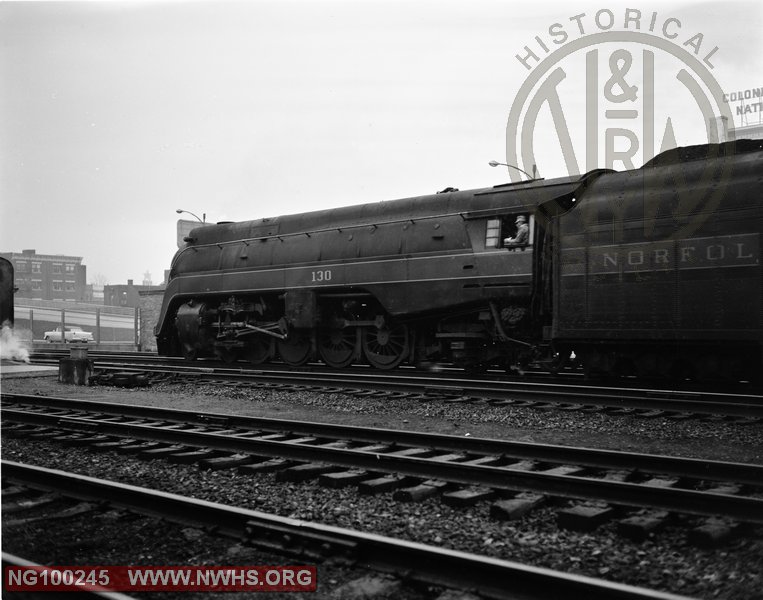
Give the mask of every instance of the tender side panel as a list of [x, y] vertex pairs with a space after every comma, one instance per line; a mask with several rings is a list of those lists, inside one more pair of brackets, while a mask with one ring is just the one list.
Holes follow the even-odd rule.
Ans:
[[763, 225], [763, 154], [755, 151], [722, 161], [698, 161], [602, 176], [591, 188], [580, 204], [559, 219], [557, 256], [554, 336], [558, 339], [709, 340], [763, 340], [763, 273], [760, 261]]

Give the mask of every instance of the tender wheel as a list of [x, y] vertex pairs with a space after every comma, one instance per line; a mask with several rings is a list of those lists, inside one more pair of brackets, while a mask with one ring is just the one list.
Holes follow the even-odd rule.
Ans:
[[464, 369], [468, 374], [473, 375], [482, 375], [487, 373], [489, 365], [485, 363], [476, 362], [478, 363], [472, 363], [465, 366]]
[[559, 374], [567, 365], [569, 361], [570, 357], [570, 351], [564, 351], [554, 355], [553, 359], [548, 366], [550, 373], [555, 376]]
[[273, 349], [274, 345], [272, 340], [258, 339], [248, 344], [244, 351], [244, 358], [253, 365], [259, 365], [268, 361], [273, 354]]
[[394, 325], [390, 327], [385, 325], [380, 328], [371, 328], [363, 330], [362, 337], [362, 344], [365, 356], [371, 365], [380, 369], [391, 369], [397, 367], [408, 355], [408, 346], [409, 334], [407, 325]]
[[310, 359], [311, 346], [309, 337], [303, 333], [294, 331], [290, 334], [288, 340], [278, 340], [278, 351], [283, 361], [292, 366], [300, 366], [306, 363]]
[[355, 356], [355, 352], [357, 337], [357, 328], [347, 327], [349, 328], [333, 328], [324, 332], [320, 337], [318, 349], [322, 360], [329, 366], [336, 368], [343, 368], [351, 364]]

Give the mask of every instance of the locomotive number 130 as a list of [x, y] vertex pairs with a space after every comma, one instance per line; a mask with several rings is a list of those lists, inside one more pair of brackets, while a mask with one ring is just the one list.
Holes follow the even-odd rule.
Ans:
[[320, 270], [318, 271], [312, 271], [312, 282], [324, 282], [332, 280], [332, 270]]

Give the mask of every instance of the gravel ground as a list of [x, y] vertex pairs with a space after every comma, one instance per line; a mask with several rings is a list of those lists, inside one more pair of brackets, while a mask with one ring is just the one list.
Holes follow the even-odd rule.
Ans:
[[[257, 565], [285, 565], [302, 566], [306, 561], [275, 556], [224, 537], [211, 535], [199, 529], [186, 527], [157, 519], [115, 510], [95, 514], [91, 512], [66, 520], [47, 520], [22, 524], [6, 524], [17, 515], [4, 519], [3, 535], [7, 541], [2, 549], [24, 557], [34, 556], [37, 562], [52, 565], [131, 565], [135, 566], [178, 565], [226, 565], [230, 566]], [[356, 579], [377, 575], [360, 569], [327, 563], [320, 566], [317, 591], [309, 595], [312, 600], [330, 599], [334, 590]], [[252, 593], [223, 594], [179, 592], [175, 593], [145, 593], [129, 592], [130, 596], [152, 600], [197, 600], [216, 599], [245, 600], [266, 597], [270, 600], [293, 600], [299, 597], [289, 593], [269, 593], [265, 595]], [[397, 597], [403, 600], [423, 600], [435, 597], [439, 591], [435, 588], [418, 590], [406, 585], [397, 590]], [[55, 594], [45, 593], [36, 597], [49, 600], [56, 598]], [[2, 598], [14, 599], [17, 595], [5, 593]], [[49, 514], [55, 507], [39, 513]], [[37, 516], [25, 512], [24, 517]], [[50, 540], [59, 540], [51, 545]]]
[[243, 387], [230, 387], [206, 383], [160, 384], [147, 388], [128, 389], [60, 385], [53, 377], [4, 379], [1, 388], [7, 392], [74, 397], [104, 401], [190, 410], [388, 428], [544, 443], [671, 455], [718, 460], [763, 463], [763, 424], [735, 425], [730, 423], [662, 418], [646, 419], [628, 416], [491, 406], [486, 404], [459, 404], [433, 400], [424, 402], [408, 399], [361, 397], [338, 393], [288, 392], [250, 385]]
[[[335, 490], [323, 488], [314, 483], [294, 484], [275, 483], [273, 475], [241, 475], [232, 471], [212, 472], [160, 462], [147, 463], [112, 453], [97, 453], [84, 449], [66, 449], [47, 443], [30, 444], [22, 440], [3, 439], [3, 458], [73, 471], [259, 510], [499, 557], [536, 565], [703, 598], [753, 599], [763, 597], [763, 541], [760, 535], [735, 540], [720, 549], [698, 549], [687, 544], [685, 527], [671, 526], [641, 544], [617, 536], [614, 523], [605, 524], [592, 535], [558, 529], [552, 506], [536, 510], [518, 522], [499, 522], [489, 519], [487, 503], [468, 509], [451, 509], [435, 498], [411, 505], [393, 502], [389, 493], [374, 497], [360, 496], [353, 489]], [[279, 392], [257, 387], [235, 388], [205, 384], [158, 385], [148, 390], [62, 387], [52, 378], [2, 380], [3, 391], [78, 397], [207, 411], [396, 428], [626, 450], [634, 450], [711, 459], [760, 462], [763, 451], [763, 427], [688, 420], [651, 419], [446, 403], [440, 401], [420, 402], [304, 392]], [[159, 537], [145, 536], [132, 548], [135, 553]], [[51, 546], [50, 552], [62, 552], [54, 560], [64, 560], [69, 549]], [[24, 544], [24, 537], [14, 536], [13, 545]], [[216, 561], [212, 555], [200, 555], [202, 560]]]

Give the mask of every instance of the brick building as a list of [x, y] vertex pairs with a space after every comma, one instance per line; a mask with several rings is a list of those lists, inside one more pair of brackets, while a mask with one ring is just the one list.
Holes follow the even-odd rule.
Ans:
[[140, 299], [139, 295], [141, 292], [158, 291], [163, 294], [164, 286], [162, 285], [157, 286], [151, 285], [135, 285], [131, 278], [126, 284], [108, 285], [103, 286], [103, 302], [105, 306], [116, 306], [136, 308], [140, 306]]
[[13, 263], [15, 276], [14, 281], [17, 288], [16, 298], [48, 300], [81, 301], [90, 300], [90, 295], [86, 281], [86, 266], [82, 264], [82, 257], [59, 255], [37, 254], [35, 249], [24, 249], [21, 253], [11, 252], [0, 252], [0, 255]]

